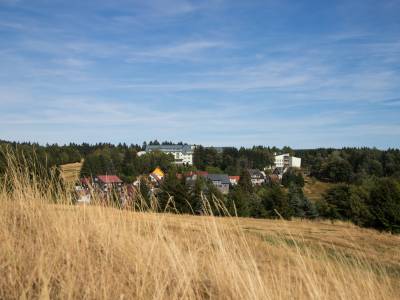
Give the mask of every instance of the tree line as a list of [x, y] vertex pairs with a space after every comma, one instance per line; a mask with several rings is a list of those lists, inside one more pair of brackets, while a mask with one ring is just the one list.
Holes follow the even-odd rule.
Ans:
[[352, 183], [361, 183], [363, 179], [369, 176], [384, 177], [400, 177], [400, 149], [379, 150], [375, 148], [352, 148], [330, 149], [318, 148], [320, 149], [300, 150], [293, 151], [294, 154], [302, 158], [302, 167], [308, 171], [310, 175], [315, 177], [323, 181]]
[[[85, 159], [80, 176], [92, 176], [100, 174], [116, 174], [126, 182], [133, 182], [140, 174], [148, 174], [157, 167], [161, 167], [167, 174], [158, 194], [160, 205], [174, 204], [175, 211], [198, 214], [205, 209], [204, 199], [219, 199], [230, 214], [246, 217], [265, 218], [324, 218], [351, 221], [357, 225], [395, 232], [400, 232], [400, 151], [396, 149], [380, 150], [372, 148], [317, 149], [303, 150], [294, 150], [288, 147], [283, 148], [256, 146], [249, 148], [241, 148], [227, 147], [222, 149], [218, 148], [197, 146], [194, 152], [194, 166], [178, 166], [173, 164], [174, 156], [155, 151], [138, 157], [137, 153], [144, 150], [147, 144], [136, 145], [100, 143], [96, 144], [42, 145], [31, 143], [20, 143], [0, 141], [0, 176], [5, 172], [7, 165], [5, 154], [10, 148], [15, 155], [27, 158], [34, 158], [48, 168]], [[303, 171], [291, 170], [284, 174], [281, 183], [267, 183], [261, 186], [253, 187], [247, 170], [251, 168], [263, 169], [273, 163], [275, 153], [288, 153], [302, 158]], [[184, 179], [176, 175], [193, 170], [204, 170], [210, 173], [222, 173], [241, 176], [238, 186], [231, 188], [228, 195], [222, 195], [213, 185], [201, 178], [192, 185], [187, 185]], [[303, 194], [304, 181], [303, 172], [320, 180], [336, 183], [319, 201], [311, 201]], [[141, 185], [141, 192], [147, 200], [149, 196], [148, 187]], [[209, 207], [217, 215], [221, 213], [221, 206]], [[168, 142], [152, 141], [148, 144], [173, 144]]]

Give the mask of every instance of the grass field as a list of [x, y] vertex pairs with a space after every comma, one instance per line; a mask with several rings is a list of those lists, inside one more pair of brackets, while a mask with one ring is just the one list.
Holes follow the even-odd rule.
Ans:
[[395, 299], [400, 293], [400, 237], [358, 228], [346, 223], [330, 224], [325, 222], [265, 220], [184, 216], [164, 214], [138, 213], [94, 206], [85, 207], [47, 204], [34, 201], [10, 201], [3, 198], [1, 202], [0, 219], [0, 272], [5, 275], [0, 278], [0, 299], [28, 298], [119, 299], [132, 298], [155, 299], [201, 298], [244, 299]]
[[[397, 299], [400, 294], [400, 237], [357, 227], [351, 224], [307, 221], [260, 220], [226, 217], [175, 215], [162, 213], [137, 212], [93, 205], [87, 206], [68, 205], [70, 195], [58, 189], [54, 182], [47, 185], [21, 168], [10, 169], [6, 177], [7, 183], [0, 188], [0, 275], [0, 299], [223, 299]], [[60, 203], [54, 205], [54, 195]]]
[[262, 220], [206, 216], [192, 216], [137, 212], [97, 206], [79, 206], [48, 203], [48, 195], [31, 186], [22, 186], [11, 194], [4, 191], [0, 194], [0, 274], [0, 299], [131, 299], [195, 299], [206, 298], [229, 299], [396, 299], [400, 293], [400, 237], [360, 228], [348, 223], [338, 223], [302, 221]]
[[315, 178], [311, 177], [305, 176], [305, 180], [304, 193], [310, 200], [315, 201], [320, 199], [324, 196], [323, 195], [327, 190], [336, 185], [333, 183], [329, 183], [320, 181]]
[[68, 183], [72, 183], [76, 182], [79, 178], [80, 173], [83, 163], [83, 161], [79, 162], [66, 164], [60, 166], [61, 174], [62, 178]]

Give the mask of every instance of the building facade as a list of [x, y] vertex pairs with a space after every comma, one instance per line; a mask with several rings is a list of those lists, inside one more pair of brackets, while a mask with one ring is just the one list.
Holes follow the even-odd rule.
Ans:
[[212, 182], [215, 187], [223, 194], [228, 194], [229, 192], [230, 180], [228, 175], [226, 174], [209, 174], [205, 177]]
[[266, 176], [265, 173], [257, 169], [248, 169], [248, 172], [251, 178], [251, 182], [253, 186], [261, 185], [265, 183]]
[[286, 153], [285, 154], [277, 155], [275, 155], [275, 167], [278, 168], [286, 169], [287, 168], [301, 168], [301, 158], [290, 156], [290, 154]]
[[95, 177], [94, 178], [94, 185], [102, 190], [102, 191], [107, 192], [113, 189], [115, 189], [120, 190], [123, 184], [123, 182], [118, 176], [114, 175], [99, 175]]
[[180, 164], [193, 165], [193, 155], [195, 147], [194, 145], [189, 145], [185, 144], [183, 145], [147, 145], [146, 149], [146, 153], [148, 153], [154, 151], [159, 151], [167, 154], [171, 154], [175, 157], [174, 158], [176, 164]]

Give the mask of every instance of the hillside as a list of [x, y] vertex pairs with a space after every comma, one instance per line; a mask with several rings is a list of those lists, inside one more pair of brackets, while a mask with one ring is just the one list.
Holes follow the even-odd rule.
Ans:
[[0, 200], [0, 272], [7, 275], [0, 278], [0, 299], [29, 298], [128, 299], [132, 298], [153, 299], [196, 299], [200, 298], [241, 299], [393, 299], [400, 294], [400, 237], [359, 228], [347, 223], [330, 224], [326, 222], [265, 220], [187, 216], [164, 214], [141, 213], [93, 206], [52, 205], [42, 201], [7, 199], [1, 193]]
[[80, 172], [83, 164], [83, 160], [80, 162], [65, 164], [60, 166], [61, 174], [62, 177], [66, 182], [71, 183], [76, 182], [79, 178]]
[[323, 182], [313, 177], [304, 176], [304, 180], [305, 178], [304, 192], [305, 196], [309, 198], [310, 200], [315, 201], [320, 199], [324, 196], [323, 195], [327, 190], [336, 185], [333, 183]]
[[9, 167], [0, 194], [0, 273], [6, 276], [0, 276], [0, 299], [174, 299], [395, 299], [400, 293], [400, 236], [359, 228], [351, 224], [339, 222], [335, 223], [300, 220], [291, 221], [251, 219], [230, 217], [194, 216], [126, 210], [92, 204], [88, 206], [71, 205], [72, 195], [64, 187], [51, 179], [36, 178], [26, 168]]

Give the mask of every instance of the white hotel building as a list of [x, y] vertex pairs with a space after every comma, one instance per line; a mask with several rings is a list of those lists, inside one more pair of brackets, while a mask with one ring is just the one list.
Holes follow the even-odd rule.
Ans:
[[277, 155], [275, 155], [275, 167], [285, 169], [290, 167], [293, 168], [301, 168], [301, 158], [290, 156], [290, 154], [286, 153], [285, 154]]
[[177, 164], [182, 164], [193, 165], [193, 154], [195, 147], [194, 145], [190, 145], [184, 144], [186, 145], [147, 145], [146, 150], [146, 152], [159, 151], [168, 154], [172, 154], [174, 157], [176, 165]]

